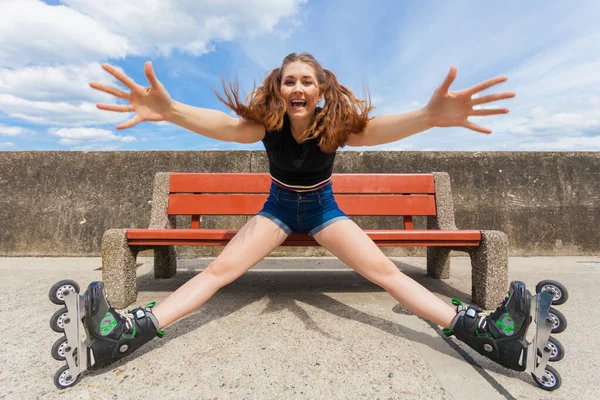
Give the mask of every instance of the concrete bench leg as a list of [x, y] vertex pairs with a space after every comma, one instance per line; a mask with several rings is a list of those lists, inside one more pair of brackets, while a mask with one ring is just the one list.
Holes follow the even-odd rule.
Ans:
[[177, 265], [176, 252], [174, 246], [163, 246], [154, 248], [154, 274], [155, 278], [170, 278], [176, 275]]
[[442, 247], [427, 247], [427, 275], [437, 279], [448, 279], [450, 275], [450, 249]]
[[111, 229], [105, 232], [102, 242], [102, 279], [104, 283], [108, 298], [112, 306], [118, 309], [122, 309], [136, 301], [137, 295], [136, 270], [136, 264], [137, 250], [127, 245], [126, 229]]
[[471, 260], [472, 270], [472, 303], [476, 304], [487, 310], [495, 309], [504, 297], [508, 289], [508, 242], [507, 237], [503, 232], [497, 231], [481, 231], [482, 239], [479, 247], [469, 251]]

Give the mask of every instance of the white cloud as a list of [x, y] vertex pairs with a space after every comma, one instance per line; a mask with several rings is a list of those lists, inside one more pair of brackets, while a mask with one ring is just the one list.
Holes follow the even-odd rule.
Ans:
[[373, 105], [380, 105], [384, 103], [385, 102], [385, 98], [384, 96], [376, 95], [371, 95], [371, 101]]
[[537, 150], [541, 149], [546, 150], [560, 150], [564, 151], [566, 150], [577, 151], [582, 150], [589, 151], [591, 150], [596, 151], [600, 151], [600, 136], [596, 136], [594, 137], [552, 137], [547, 139], [541, 138], [537, 143], [526, 143], [520, 144], [518, 150]]
[[[600, 37], [599, 33], [555, 43], [543, 51], [526, 55], [521, 62], [514, 62], [515, 67], [507, 73], [509, 81], [491, 89], [487, 92], [515, 91], [517, 95], [515, 98], [474, 107], [490, 109], [507, 107], [511, 110], [509, 114], [489, 117], [471, 117], [470, 121], [493, 130], [494, 134], [486, 137], [475, 137], [471, 140], [461, 138], [471, 131], [461, 130], [451, 136], [451, 140], [442, 139], [435, 147], [441, 150], [484, 150], [491, 149], [538, 150], [597, 150], [597, 140], [589, 135], [600, 136], [600, 62], [593, 58]], [[408, 111], [417, 105], [400, 96], [391, 95], [385, 98], [386, 106], [382, 108], [383, 114]], [[430, 147], [420, 134], [407, 140], [414, 144], [419, 148]], [[472, 85], [453, 85], [452, 90], [461, 89]]]
[[113, 78], [100, 68], [99, 62], [109, 59], [121, 59], [133, 55], [170, 54], [174, 49], [197, 56], [213, 50], [215, 42], [269, 33], [283, 19], [293, 16], [305, 0], [273, 0], [198, 2], [194, 1], [149, 0], [142, 2], [123, 2], [119, 0], [65, 0], [61, 6], [51, 6], [36, 0], [0, 0], [0, 113], [34, 123], [63, 126], [79, 126], [120, 123], [127, 119], [128, 115], [96, 110], [95, 103], [113, 103], [115, 98], [90, 88], [89, 81], [96, 81], [118, 86]]
[[[600, 3], [592, 0], [583, 1], [575, 8], [559, 3], [550, 3], [541, 10], [535, 3], [495, 10], [484, 2], [474, 2], [466, 8], [444, 5], [434, 10], [426, 6], [410, 6], [410, 15], [390, 11], [408, 10], [403, 2], [378, 11], [363, 2], [347, 2], [342, 10], [332, 2], [308, 8], [306, 0], [178, 0], [149, 0], [124, 2], [120, 0], [63, 0], [61, 6], [50, 6], [37, 0], [0, 0], [0, 116], [63, 128], [122, 123], [131, 115], [97, 110], [94, 103], [114, 103], [116, 98], [88, 88], [88, 81], [99, 81], [118, 86], [112, 77], [100, 68], [99, 63], [111, 59], [118, 64], [129, 56], [152, 57], [180, 52], [196, 56], [218, 49], [220, 41], [235, 41], [239, 44], [223, 55], [229, 64], [224, 69], [240, 65], [241, 82], [253, 80], [258, 65], [265, 70], [279, 65], [282, 56], [291, 51], [310, 51], [335, 73], [346, 87], [360, 87], [358, 80], [368, 70], [366, 79], [377, 94], [371, 98], [379, 114], [402, 113], [423, 106], [454, 64], [460, 72], [451, 90], [464, 89], [492, 76], [506, 74], [510, 80], [493, 88], [488, 92], [516, 91], [516, 98], [483, 106], [487, 108], [509, 107], [511, 111], [508, 115], [472, 118], [474, 122], [495, 131], [490, 137], [461, 128], [439, 129], [392, 144], [366, 150], [398, 150], [434, 148], [445, 150], [552, 149], [562, 145], [566, 149], [598, 149], [594, 136], [600, 131], [600, 66], [597, 49], [600, 33], [596, 21]], [[214, 71], [204, 73], [194, 58], [177, 56], [178, 62], [167, 61], [168, 76], [190, 77], [195, 70], [196, 80], [219, 80]], [[86, 143], [95, 139], [60, 137], [64, 144], [81, 150], [115, 147], [125, 142], [108, 130], [116, 139]], [[191, 81], [169, 82], [168, 90], [177, 98], [188, 96]], [[15, 126], [0, 125], [0, 135], [16, 136], [26, 134]], [[168, 123], [135, 127], [138, 138], [142, 128], [154, 133]], [[398, 24], [381, 23], [390, 15], [400, 15]], [[187, 99], [202, 104], [201, 95], [194, 93]], [[359, 24], [363, 29], [347, 30]], [[385, 36], [384, 44], [376, 41]], [[425, 25], [434, 28], [423, 31]]]
[[570, 136], [578, 137], [587, 134], [594, 134], [598, 135], [600, 131], [600, 107], [598, 106], [570, 111], [556, 112], [541, 106], [537, 106], [527, 110], [523, 110], [516, 116], [503, 120], [498, 120], [486, 125], [496, 132], [501, 132], [530, 135], [547, 135]]
[[0, 123], [0, 135], [11, 136], [17, 136], [25, 134], [30, 134], [33, 132], [25, 128], [17, 126], [10, 126], [3, 124]]
[[377, 104], [373, 100], [373, 105], [377, 108], [372, 115], [386, 115], [402, 113], [411, 111], [424, 106], [424, 104], [420, 102], [415, 100], [411, 101], [406, 101], [398, 98], [394, 96], [380, 96], [376, 96], [377, 100]]
[[0, 149], [4, 149], [13, 148], [15, 147], [15, 144], [12, 142], [0, 142]]
[[128, 119], [128, 113], [120, 113], [108, 112], [97, 109], [95, 105], [91, 103], [78, 102], [74, 103], [60, 102], [33, 101], [21, 99], [11, 95], [5, 94], [0, 94], [0, 111], [11, 117], [25, 120], [33, 123], [66, 126], [76, 126], [102, 124], [116, 124], [124, 121]]
[[[512, 79], [511, 90], [516, 92], [519, 97], [521, 102], [536, 101], [539, 99], [546, 99], [563, 96], [565, 92], [571, 92], [575, 98], [580, 97], [586, 90], [593, 90], [600, 86], [600, 61], [591, 61], [569, 64], [547, 70], [553, 64], [554, 60], [537, 58], [537, 63], [540, 68], [540, 72], [536, 74], [534, 71], [522, 72], [517, 71], [518, 76], [516, 79]], [[561, 49], [557, 49], [558, 52], [572, 53], [568, 47]], [[561, 98], [562, 102], [565, 102], [566, 98]], [[600, 41], [600, 34], [596, 37]], [[589, 51], [598, 51], [590, 48]], [[578, 89], [580, 92], [573, 92]]]
[[422, 150], [419, 148], [415, 148], [415, 146], [411, 144], [407, 143], [407, 139], [391, 143], [374, 146], [364, 146], [356, 147], [346, 146], [339, 150], [344, 151], [354, 151], [358, 152], [369, 151], [409, 151]]
[[49, 134], [59, 137], [59, 144], [66, 146], [79, 146], [82, 150], [85, 143], [110, 142], [119, 142], [128, 143], [136, 141], [136, 138], [132, 136], [118, 136], [109, 130], [94, 128], [52, 128], [48, 130]]
[[92, 63], [83, 66], [65, 65], [53, 67], [49, 66], [36, 66], [12, 70], [7, 68], [0, 68], [0, 94], [8, 94], [26, 100], [63, 101], [75, 102], [76, 101], [113, 102], [115, 97], [90, 88], [89, 81], [101, 82], [113, 86], [118, 86], [117, 80], [100, 67], [100, 63]]
[[122, 59], [130, 55], [170, 54], [174, 49], [196, 56], [212, 51], [216, 42], [255, 37], [262, 34], [271, 33], [276, 25], [283, 19], [291, 19], [307, 0], [260, 0], [244, 1], [224, 0], [211, 2], [190, 0], [148, 0], [141, 2], [124, 2], [120, 0], [63, 0], [64, 5], [52, 6], [36, 0], [1, 0], [0, 5], [0, 66], [16, 68], [32, 65], [84, 64], [109, 59]]
[[193, 150], [202, 150], [200, 149], [215, 151], [219, 150], [219, 151], [242, 150], [264, 150], [262, 143], [258, 142], [250, 144], [243, 144], [232, 142], [223, 142], [210, 139], [212, 140], [207, 144], [211, 147], [193, 148]]
[[[576, 145], [585, 150], [586, 143], [594, 150], [593, 142], [585, 137], [600, 134], [600, 62], [598, 58], [599, 25], [594, 23], [600, 10], [600, 2], [590, 0], [581, 2], [576, 10], [564, 3], [549, 3], [541, 10], [533, 3], [524, 3], [518, 12], [512, 7], [494, 10], [486, 2], [471, 2], [467, 8], [444, 5], [433, 10], [429, 7], [416, 7], [410, 17], [386, 32], [392, 50], [370, 79], [373, 87], [380, 91], [378, 95], [385, 96], [385, 106], [379, 107], [379, 114], [400, 113], [416, 108], [415, 99], [424, 105], [435, 88], [442, 82], [452, 64], [458, 67], [458, 75], [450, 90], [465, 89], [494, 76], [507, 75], [509, 80], [486, 91], [482, 95], [497, 92], [516, 91], [516, 98], [474, 107], [490, 109], [508, 107], [510, 114], [489, 117], [471, 118], [473, 122], [492, 129], [495, 134], [455, 143], [449, 141], [435, 144], [442, 149], [500, 148], [517, 149], [521, 145], [534, 147], [547, 142], [550, 149], [557, 143], [568, 143], [558, 138], [565, 136], [584, 138]], [[427, 134], [409, 138], [419, 148], [431, 147], [427, 143], [432, 135]], [[537, 107], [542, 107], [547, 113], [543, 116], [529, 115]], [[456, 131], [459, 136], [466, 135], [473, 132], [462, 129]], [[524, 134], [535, 137], [536, 141], [529, 142]], [[424, 31], [424, 25], [436, 27]]]
[[156, 52], [167, 56], [175, 49], [197, 56], [211, 51], [213, 41], [232, 40], [241, 37], [253, 37], [260, 34], [271, 32], [275, 25], [283, 18], [289, 17], [295, 14], [303, 0], [264, 0], [242, 1], [229, 0], [211, 1], [182, 0], [178, 1], [166, 0], [148, 0], [144, 2], [124, 2], [120, 0], [108, 0], [100, 2], [95, 0], [67, 0], [63, 2], [74, 10], [91, 17], [94, 21], [98, 21], [112, 32], [128, 39], [137, 52], [144, 54]]
[[91, 17], [65, 6], [50, 6], [42, 2], [33, 0], [2, 0], [0, 4], [0, 66], [9, 67], [21, 67], [33, 64], [55, 65], [59, 63], [73, 63], [86, 62], [109, 58], [122, 58], [129, 54], [135, 54], [135, 50], [129, 45], [127, 37], [118, 35], [110, 31]]

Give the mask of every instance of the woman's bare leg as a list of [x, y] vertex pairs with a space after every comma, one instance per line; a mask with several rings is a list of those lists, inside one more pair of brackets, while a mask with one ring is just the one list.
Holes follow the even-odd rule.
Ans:
[[352, 268], [365, 278], [385, 289], [395, 299], [409, 310], [418, 316], [433, 322], [445, 328], [449, 328], [453, 319], [456, 315], [455, 309], [418, 283], [398, 270], [396, 266], [377, 246], [360, 227], [350, 220], [341, 220], [330, 225], [314, 235], [316, 241], [331, 252], [343, 262]]
[[287, 238], [287, 234], [268, 218], [261, 216], [255, 216], [247, 222], [227, 245], [216, 259], [209, 264], [206, 269], [180, 287], [162, 302], [151, 310], [159, 322], [158, 329], [162, 329], [192, 312], [202, 305], [222, 287], [230, 283], [242, 275], [276, 248]]

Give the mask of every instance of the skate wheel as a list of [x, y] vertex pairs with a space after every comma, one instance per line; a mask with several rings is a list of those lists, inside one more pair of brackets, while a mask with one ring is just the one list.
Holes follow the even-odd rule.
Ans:
[[568, 299], [568, 292], [565, 286], [558, 282], [553, 280], [544, 280], [539, 282], [536, 286], [536, 293], [540, 293], [545, 290], [550, 290], [554, 292], [554, 296], [552, 302], [553, 305], [560, 305], [565, 303]]
[[67, 316], [68, 312], [66, 307], [62, 307], [53, 314], [50, 320], [50, 328], [54, 331], [58, 333], [64, 333], [64, 327], [68, 320]]
[[69, 365], [65, 365], [55, 372], [54, 378], [54, 382], [55, 386], [59, 389], [65, 389], [72, 386], [76, 384], [78, 380], [78, 376], [72, 376], [69, 369]]
[[549, 317], [552, 322], [552, 328], [551, 333], [560, 333], [564, 331], [567, 327], [567, 320], [565, 316], [561, 312], [551, 306], [549, 312]]
[[532, 377], [538, 386], [545, 390], [553, 391], [559, 388], [562, 384], [562, 380], [558, 372], [551, 366], [547, 365], [545, 369], [545, 376], [541, 379], [536, 376], [532, 373]]
[[[565, 352], [563, 345], [554, 337], [550, 337], [547, 344], [551, 352], [549, 359], [550, 362], [558, 362], [564, 358]], [[538, 356], [541, 357], [543, 356], [538, 348]]]
[[51, 349], [51, 354], [54, 359], [60, 361], [64, 361], [66, 358], [67, 349], [69, 348], [67, 341], [67, 338], [64, 336], [56, 340]]
[[68, 280], [62, 280], [55, 283], [51, 288], [49, 292], [49, 298], [52, 303], [59, 305], [64, 305], [64, 291], [68, 290], [72, 292], [79, 293], [80, 289], [78, 284], [75, 281], [66, 279]]

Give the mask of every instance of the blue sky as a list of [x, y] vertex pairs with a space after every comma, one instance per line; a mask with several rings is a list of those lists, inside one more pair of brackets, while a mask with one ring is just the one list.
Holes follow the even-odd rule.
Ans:
[[214, 96], [212, 88], [220, 88], [220, 76], [230, 79], [237, 77], [245, 94], [290, 52], [310, 52], [345, 85], [361, 97], [363, 83], [367, 83], [376, 109], [374, 115], [401, 113], [423, 107], [454, 64], [459, 73], [450, 90], [460, 90], [497, 75], [507, 75], [509, 80], [485, 92], [514, 91], [517, 97], [493, 104], [511, 109], [508, 115], [470, 119], [494, 132], [489, 136], [461, 128], [435, 128], [391, 144], [343, 150], [492, 151], [599, 151], [600, 143], [600, 1], [582, 0], [575, 3], [536, 0], [503, 2], [390, 0], [366, 1], [258, 0], [253, 1], [215, 0], [67, 0], [63, 1], [1, 0], [0, 5], [0, 150], [234, 150], [263, 149], [262, 143], [248, 145], [216, 141], [167, 123], [144, 123], [120, 132], [114, 128], [128, 116], [95, 109], [95, 103], [114, 102], [114, 98], [95, 91], [88, 86], [89, 80], [118, 85], [99, 65], [106, 61], [118, 67], [143, 86], [148, 84], [143, 73], [143, 62], [151, 59], [158, 77], [174, 99], [195, 106], [229, 112]]

